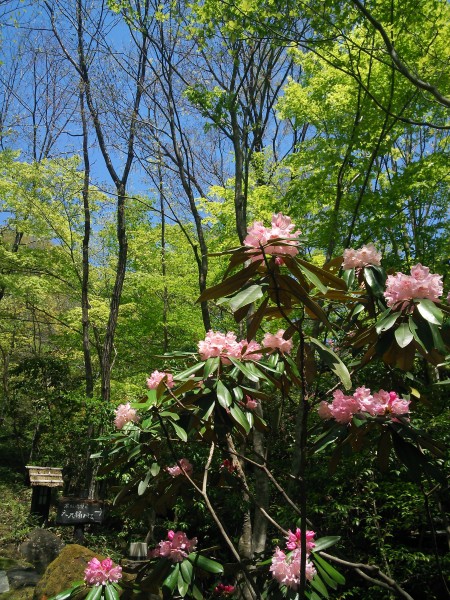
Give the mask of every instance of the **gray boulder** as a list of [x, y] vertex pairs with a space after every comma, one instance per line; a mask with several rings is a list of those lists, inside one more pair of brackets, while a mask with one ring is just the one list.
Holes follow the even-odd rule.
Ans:
[[36, 586], [40, 578], [40, 576], [36, 570], [32, 567], [17, 567], [7, 571], [7, 577], [9, 585], [12, 589], [17, 589], [27, 587], [31, 587]]
[[39, 528], [36, 528], [29, 533], [28, 539], [21, 544], [19, 548], [20, 553], [27, 561], [33, 565], [39, 573], [43, 573], [51, 562], [57, 558], [65, 544], [59, 537], [47, 530]]

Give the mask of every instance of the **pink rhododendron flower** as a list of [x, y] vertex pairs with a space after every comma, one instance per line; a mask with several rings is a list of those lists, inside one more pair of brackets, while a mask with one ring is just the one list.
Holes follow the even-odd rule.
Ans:
[[371, 390], [363, 386], [356, 389], [353, 395], [347, 396], [340, 390], [336, 390], [333, 394], [333, 400], [330, 404], [323, 400], [318, 407], [318, 414], [323, 419], [328, 419], [332, 418], [341, 423], [350, 423], [354, 414], [363, 413], [367, 413], [373, 416], [391, 416], [392, 420], [396, 420], [391, 415], [407, 415], [409, 412], [409, 407], [410, 401], [399, 398], [395, 391], [388, 392], [381, 389], [372, 395]]
[[[290, 555], [285, 554], [279, 547], [277, 547], [272, 558], [272, 563], [270, 567], [273, 576], [281, 585], [285, 585], [289, 588], [295, 590], [298, 588], [300, 581], [300, 570], [301, 552], [299, 548], [295, 549]], [[316, 570], [312, 562], [307, 557], [306, 561], [305, 572], [307, 580], [312, 580], [316, 573]]]
[[122, 429], [126, 423], [131, 422], [137, 422], [139, 419], [136, 410], [131, 407], [130, 402], [125, 404], [120, 404], [115, 410], [115, 416], [114, 423], [117, 429]]
[[[280, 213], [273, 215], [272, 219], [271, 228], [266, 228], [261, 222], [257, 221], [248, 229], [246, 238], [244, 240], [244, 245], [250, 248], [259, 249], [263, 248], [265, 254], [284, 256], [295, 256], [298, 252], [298, 241], [297, 239], [301, 232], [297, 231], [293, 232], [295, 225], [292, 223], [290, 218]], [[252, 253], [251, 260], [254, 261], [263, 258], [263, 252]], [[269, 245], [270, 242], [277, 240], [282, 241], [283, 245]]]
[[333, 416], [330, 410], [330, 404], [324, 400], [319, 403], [318, 408], [318, 413], [321, 419], [328, 420], [332, 418], [333, 418]]
[[353, 268], [360, 269], [370, 265], [379, 266], [381, 262], [381, 254], [376, 249], [372, 242], [370, 244], [362, 246], [361, 248], [357, 250], [350, 248], [345, 250], [343, 256], [343, 261], [342, 266], [345, 270]]
[[360, 411], [360, 405], [357, 399], [352, 396], [345, 396], [341, 390], [336, 390], [333, 394], [333, 400], [329, 407], [332, 416], [338, 423], [349, 424], [354, 414]]
[[114, 565], [113, 561], [109, 557], [100, 562], [97, 558], [92, 558], [88, 563], [85, 572], [85, 580], [88, 585], [99, 586], [117, 582], [122, 576], [122, 567], [118, 565]]
[[166, 471], [173, 477], [176, 477], [180, 475], [184, 474], [183, 469], [190, 476], [193, 472], [193, 465], [189, 461], [189, 460], [185, 458], [181, 458], [178, 462], [179, 463], [170, 467], [166, 467]]
[[147, 385], [148, 389], [156, 389], [165, 377], [165, 383], [168, 388], [173, 388], [175, 384], [174, 385], [173, 374], [165, 372], [160, 372], [155, 370], [150, 376], [147, 380]]
[[182, 562], [195, 548], [197, 544], [197, 538], [188, 539], [185, 533], [180, 531], [176, 532], [170, 530], [167, 535], [168, 539], [160, 542], [157, 547], [149, 552], [150, 558], [165, 557], [169, 559], [173, 562]]
[[292, 339], [284, 339], [283, 337], [285, 330], [280, 329], [276, 334], [266, 333], [263, 338], [262, 343], [263, 347], [270, 349], [273, 351], [278, 350], [282, 353], [288, 354], [291, 352], [293, 345]]
[[[288, 536], [286, 536], [287, 541], [286, 548], [290, 550], [294, 550], [301, 547], [301, 531], [298, 527], [295, 532], [295, 533], [288, 529]], [[308, 554], [315, 546], [314, 539], [315, 535], [316, 535], [314, 531], [308, 530], [306, 532], [306, 549]]]
[[198, 349], [200, 357], [203, 360], [213, 357], [221, 357], [222, 364], [231, 364], [229, 357], [239, 360], [261, 360], [262, 354], [260, 353], [261, 347], [256, 341], [249, 341], [243, 340], [238, 342], [235, 334], [231, 332], [224, 334], [220, 332], [215, 332], [211, 329], [206, 335], [205, 340], [198, 342]]
[[250, 410], [255, 410], [258, 405], [258, 401], [254, 399], [247, 395], [246, 396], [246, 400], [245, 407]]
[[388, 275], [386, 283], [386, 290], [384, 294], [389, 307], [403, 310], [412, 299], [428, 299], [434, 302], [440, 302], [439, 298], [443, 292], [443, 287], [442, 276], [437, 274], [431, 274], [428, 267], [423, 267], [420, 263], [411, 268], [411, 275], [406, 275], [402, 273], [397, 273], [394, 275]]

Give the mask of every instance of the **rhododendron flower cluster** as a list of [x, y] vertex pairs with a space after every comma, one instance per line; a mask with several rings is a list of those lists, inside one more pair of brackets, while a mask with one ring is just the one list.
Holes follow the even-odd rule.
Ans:
[[[297, 528], [295, 533], [289, 530], [287, 538], [286, 550], [292, 550], [289, 554], [277, 547], [272, 558], [272, 563], [270, 569], [272, 575], [281, 585], [285, 585], [294, 590], [298, 589], [300, 581], [301, 545], [301, 531]], [[313, 539], [316, 534], [312, 531], [306, 531], [306, 558], [305, 571], [306, 579], [310, 581], [316, 574], [316, 570], [313, 563], [308, 558], [311, 550], [315, 545]]]
[[284, 339], [283, 336], [286, 330], [279, 329], [276, 334], [266, 333], [262, 341], [262, 346], [273, 351], [278, 350], [284, 354], [288, 354], [291, 352], [293, 345], [292, 339]]
[[402, 311], [412, 299], [428, 299], [439, 303], [439, 298], [443, 293], [443, 288], [442, 275], [435, 274], [431, 274], [429, 268], [422, 266], [420, 263], [411, 268], [411, 275], [406, 275], [400, 272], [393, 275], [388, 275], [386, 283], [386, 290], [384, 293], [388, 307], [398, 308]]
[[330, 403], [323, 401], [319, 404], [318, 411], [319, 416], [324, 419], [330, 419], [334, 418], [338, 423], [348, 424], [352, 419], [353, 415], [363, 412], [368, 413], [373, 416], [382, 416], [389, 415], [393, 416], [406, 415], [409, 411], [410, 400], [401, 399], [395, 391], [387, 392], [381, 389], [372, 395], [370, 389], [363, 386], [356, 389], [355, 393], [351, 396], [347, 396], [340, 390], [336, 390], [333, 394], [333, 401]]
[[148, 389], [156, 389], [165, 377], [165, 383], [168, 388], [173, 388], [174, 384], [173, 375], [170, 373], [164, 372], [160, 372], [156, 370], [147, 379], [147, 385]]
[[166, 471], [173, 477], [177, 477], [185, 472], [190, 476], [193, 472], [193, 465], [189, 461], [189, 460], [185, 458], [181, 458], [178, 462], [179, 463], [170, 467], [166, 467]]
[[185, 533], [180, 531], [175, 532], [172, 530], [169, 530], [167, 536], [168, 539], [160, 542], [157, 547], [149, 552], [150, 558], [163, 557], [167, 558], [176, 563], [181, 562], [196, 548], [197, 542], [197, 538], [188, 539]]
[[228, 597], [232, 595], [233, 595], [236, 590], [235, 586], [220, 583], [215, 587], [214, 592], [214, 594], [219, 596]]
[[[273, 255], [284, 256], [294, 256], [298, 254], [298, 241], [297, 239], [301, 232], [299, 231], [292, 231], [295, 227], [288, 216], [279, 213], [273, 215], [270, 229], [265, 227], [262, 222], [257, 221], [248, 229], [246, 238], [244, 240], [244, 245], [251, 248], [261, 249], [264, 246], [264, 253]], [[252, 254], [251, 260], [255, 261], [263, 258], [263, 252]], [[284, 245], [267, 245], [273, 240], [282, 240]]]
[[351, 248], [344, 250], [342, 268], [346, 270], [354, 268], [359, 269], [370, 265], [379, 266], [381, 262], [381, 254], [376, 249], [372, 243], [363, 246], [357, 250]]
[[122, 576], [122, 567], [118, 565], [114, 565], [113, 561], [109, 557], [100, 562], [97, 558], [92, 558], [88, 563], [87, 567], [85, 570], [85, 575], [84, 579], [88, 585], [92, 585], [99, 586], [117, 582]]
[[137, 422], [139, 419], [136, 410], [131, 407], [130, 402], [125, 404], [120, 404], [115, 410], [115, 416], [114, 423], [117, 429], [122, 429], [126, 423], [131, 422]]
[[248, 342], [245, 340], [238, 342], [235, 334], [231, 332], [224, 334], [220, 332], [215, 332], [211, 329], [206, 335], [205, 340], [199, 341], [198, 346], [199, 354], [202, 360], [206, 360], [212, 357], [221, 357], [222, 364], [230, 364], [228, 356], [239, 360], [260, 360], [263, 354], [259, 353], [261, 347], [257, 342], [253, 341]]

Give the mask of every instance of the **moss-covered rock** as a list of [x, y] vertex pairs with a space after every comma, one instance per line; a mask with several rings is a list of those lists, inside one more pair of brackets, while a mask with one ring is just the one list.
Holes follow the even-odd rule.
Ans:
[[103, 560], [105, 557], [97, 555], [89, 549], [77, 544], [71, 544], [64, 547], [57, 558], [48, 566], [44, 574], [35, 589], [34, 600], [45, 600], [72, 586], [75, 582], [83, 580], [86, 567], [89, 560], [96, 556], [99, 560]]

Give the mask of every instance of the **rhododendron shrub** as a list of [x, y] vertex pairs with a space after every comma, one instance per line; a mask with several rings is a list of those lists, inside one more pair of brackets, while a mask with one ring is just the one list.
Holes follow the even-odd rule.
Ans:
[[[387, 470], [392, 453], [408, 472], [417, 465], [432, 479], [437, 470], [427, 466], [442, 451], [415, 426], [415, 403], [421, 400], [401, 371], [412, 369], [416, 361], [427, 361], [439, 367], [449, 350], [441, 334], [442, 325], [450, 310], [442, 296], [442, 280], [420, 264], [412, 269], [408, 292], [401, 292], [383, 270], [381, 257], [373, 245], [349, 251], [321, 267], [303, 257], [297, 229], [288, 217], [278, 213], [268, 228], [259, 221], [250, 226], [243, 247], [228, 252], [231, 256], [223, 281], [202, 292], [200, 302], [217, 301], [228, 306], [237, 324], [236, 331], [211, 329], [189, 352], [166, 355], [163, 360], [183, 361], [182, 366], [154, 372], [147, 383], [148, 391], [128, 408], [139, 411], [140, 421], [106, 437], [104, 455], [131, 467], [134, 479], [119, 493], [119, 500], [136, 511], [147, 505], [166, 514], [177, 509], [177, 497], [188, 507], [184, 516], [189, 527], [190, 506], [201, 506], [215, 526], [204, 553], [196, 550], [196, 539], [174, 530], [150, 552], [151, 571], [167, 595], [198, 598], [227, 593], [220, 583], [196, 578], [196, 569], [216, 575], [222, 572], [216, 558], [228, 562], [229, 585], [255, 598], [268, 597], [277, 586], [276, 596], [307, 598], [317, 591], [325, 597], [328, 589], [345, 583], [341, 574], [321, 552], [336, 542], [336, 536], [318, 538], [307, 528], [310, 462], [330, 452], [333, 467], [354, 451], [362, 450]], [[285, 547], [266, 547], [256, 553], [241, 554], [239, 519], [249, 528], [261, 527], [268, 539], [287, 537]], [[378, 571], [358, 564], [358, 569], [385, 588], [387, 579]], [[290, 445], [283, 462], [270, 448]], [[299, 516], [295, 529], [288, 530], [293, 512]], [[332, 500], [324, 497], [324, 504], [332, 510]], [[232, 525], [228, 522], [230, 504], [233, 508]], [[341, 267], [349, 267], [344, 278], [340, 278]], [[383, 380], [376, 380], [374, 373], [383, 373]], [[268, 520], [261, 526], [261, 514]], [[383, 363], [393, 366], [388, 372]]]

